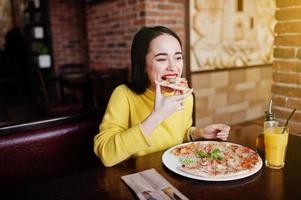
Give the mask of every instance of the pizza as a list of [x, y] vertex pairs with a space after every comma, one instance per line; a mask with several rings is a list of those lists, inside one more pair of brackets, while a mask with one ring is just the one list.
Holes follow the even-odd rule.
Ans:
[[211, 178], [215, 179], [240, 176], [241, 177], [245, 177], [245, 175], [252, 174], [256, 172], [260, 169], [262, 165], [262, 161], [260, 157], [256, 152], [251, 149], [247, 147], [232, 143], [227, 142], [209, 141], [201, 141], [199, 142], [195, 142], [189, 143], [175, 147], [170, 150], [170, 153], [176, 157], [178, 161], [177, 169], [185, 173], [206, 178]]
[[185, 92], [190, 90], [189, 86], [188, 88], [188, 83], [186, 79], [187, 78], [177, 77], [172, 77], [172, 78], [167, 76], [165, 78], [158, 82], [162, 86], [171, 88], [176, 90], [180, 90]]

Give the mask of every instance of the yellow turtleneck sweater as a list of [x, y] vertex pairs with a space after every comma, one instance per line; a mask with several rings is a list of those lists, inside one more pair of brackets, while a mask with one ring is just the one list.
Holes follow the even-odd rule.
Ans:
[[144, 155], [166, 149], [175, 145], [188, 141], [190, 128], [192, 124], [192, 115], [193, 99], [191, 95], [184, 100], [184, 110], [175, 112], [161, 123], [149, 136], [145, 136], [140, 127], [140, 123], [146, 119], [152, 111], [155, 97], [155, 93], [148, 88], [143, 94], [139, 95], [130, 90], [126, 85], [121, 85], [116, 88], [112, 94], [102, 121], [99, 128], [99, 132], [94, 139], [94, 151], [106, 167], [115, 165], [129, 158]]

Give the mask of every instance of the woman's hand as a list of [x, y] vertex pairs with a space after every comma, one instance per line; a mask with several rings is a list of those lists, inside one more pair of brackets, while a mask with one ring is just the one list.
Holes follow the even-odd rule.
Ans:
[[230, 128], [228, 125], [222, 124], [213, 124], [208, 126], [203, 129], [199, 128], [195, 129], [192, 133], [192, 137], [194, 140], [207, 139], [219, 139], [224, 141], [228, 139]]
[[177, 111], [183, 110], [184, 108], [183, 100], [187, 97], [192, 93], [192, 89], [189, 91], [183, 94], [182, 94], [179, 92], [175, 91], [175, 95], [171, 96], [166, 96], [162, 95], [161, 91], [161, 87], [159, 83], [155, 79], [156, 87], [156, 93], [155, 97], [154, 108], [153, 112], [155, 113], [159, 113], [163, 119], [163, 120], [172, 114]]
[[192, 89], [188, 92], [184, 94], [176, 94], [172, 96], [165, 96], [161, 94], [161, 87], [157, 81], [155, 81], [156, 85], [156, 90], [154, 106], [153, 110], [149, 116], [141, 123], [141, 127], [143, 131], [143, 133], [147, 136], [151, 134], [156, 127], [160, 125], [160, 123], [172, 114], [177, 111], [183, 110], [184, 108], [183, 100], [187, 97], [192, 93]]

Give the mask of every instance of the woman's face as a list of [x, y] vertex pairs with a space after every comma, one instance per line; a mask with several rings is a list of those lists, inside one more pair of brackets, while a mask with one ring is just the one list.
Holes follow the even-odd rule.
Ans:
[[[181, 46], [177, 39], [170, 35], [166, 34], [162, 34], [157, 37], [151, 41], [148, 52], [146, 56], [146, 65], [148, 77], [151, 83], [151, 88], [155, 90], [155, 80], [161, 80], [166, 78], [164, 77], [180, 77], [182, 73], [183, 67], [183, 60]], [[166, 88], [161, 88], [167, 91], [169, 90]]]

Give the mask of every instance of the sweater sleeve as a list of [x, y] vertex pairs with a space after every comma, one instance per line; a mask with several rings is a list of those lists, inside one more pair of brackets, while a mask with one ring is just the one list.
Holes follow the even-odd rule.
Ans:
[[130, 157], [137, 152], [146, 148], [151, 145], [147, 138], [145, 137], [139, 124], [134, 124], [129, 128], [129, 120], [130, 112], [129, 101], [130, 95], [127, 87], [123, 85], [116, 88], [112, 94], [102, 121], [100, 125], [99, 132], [94, 139], [94, 150], [95, 154], [99, 157], [105, 166], [109, 167], [117, 164]]

